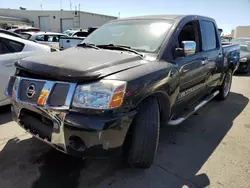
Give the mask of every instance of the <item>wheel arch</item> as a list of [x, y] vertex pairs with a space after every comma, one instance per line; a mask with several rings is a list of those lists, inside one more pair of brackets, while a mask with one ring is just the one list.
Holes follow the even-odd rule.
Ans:
[[157, 101], [159, 106], [160, 115], [160, 119], [161, 125], [166, 125], [169, 119], [171, 112], [171, 108], [169, 95], [166, 92], [162, 91], [156, 91], [147, 95], [143, 98], [137, 103], [136, 108], [139, 108], [141, 103], [142, 103], [149, 98], [156, 98]]

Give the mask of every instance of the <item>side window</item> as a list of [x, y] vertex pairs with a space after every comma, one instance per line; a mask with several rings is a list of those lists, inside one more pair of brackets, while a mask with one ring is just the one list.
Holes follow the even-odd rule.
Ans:
[[24, 46], [24, 45], [25, 44], [14, 41], [9, 40], [9, 45], [14, 51], [15, 52], [21, 52], [23, 50]]
[[7, 39], [2, 39], [1, 38], [0, 43], [2, 43], [2, 49], [4, 49], [4, 53], [22, 52], [21, 51], [23, 50], [24, 46], [24, 44], [19, 42]]
[[201, 52], [201, 39], [200, 26], [198, 21], [193, 21], [189, 22], [185, 25], [184, 26], [180, 32], [178, 36], [178, 44], [181, 48], [183, 40], [184, 41], [193, 41], [197, 44], [196, 45], [195, 53]]
[[36, 38], [37, 41], [44, 41], [44, 35], [38, 35]]
[[202, 21], [202, 25], [203, 37], [205, 40], [205, 46], [204, 44], [203, 49], [204, 51], [216, 49], [218, 45], [217, 43], [217, 39], [215, 27], [213, 22], [207, 21]]
[[59, 36], [55, 35], [48, 35], [48, 40], [46, 41], [51, 42], [59, 42]]
[[0, 40], [0, 55], [3, 54], [11, 53], [11, 52], [5, 44]]

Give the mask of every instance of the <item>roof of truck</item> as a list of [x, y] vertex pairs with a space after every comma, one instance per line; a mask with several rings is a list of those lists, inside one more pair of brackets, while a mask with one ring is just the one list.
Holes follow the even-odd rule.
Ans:
[[184, 15], [178, 14], [180, 15], [154, 15], [138, 16], [134, 17], [120, 18], [116, 20], [111, 20], [113, 21], [126, 20], [130, 20], [145, 19], [163, 19], [170, 20], [168, 19], [172, 20], [181, 19], [185, 17], [191, 16], [192, 18], [192, 16], [196, 17], [200, 17], [208, 19], [212, 19], [212, 20], [214, 19], [209, 17], [197, 15]]

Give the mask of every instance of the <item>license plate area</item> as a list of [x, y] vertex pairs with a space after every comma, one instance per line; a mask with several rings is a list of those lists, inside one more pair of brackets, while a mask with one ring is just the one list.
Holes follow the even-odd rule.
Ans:
[[32, 134], [44, 140], [45, 141], [51, 142], [51, 139], [53, 131], [53, 121], [50, 119], [42, 115], [32, 111], [26, 109], [22, 109], [19, 116], [20, 123], [23, 128]]

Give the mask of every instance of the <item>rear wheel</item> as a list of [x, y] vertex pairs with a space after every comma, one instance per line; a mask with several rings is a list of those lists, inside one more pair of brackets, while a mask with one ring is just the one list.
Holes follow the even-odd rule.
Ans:
[[138, 113], [135, 118], [132, 125], [132, 136], [130, 142], [130, 147], [128, 150], [127, 163], [128, 161], [129, 166], [134, 167], [144, 168], [148, 168], [152, 165], [157, 150], [159, 138], [160, 122], [160, 116], [159, 107], [157, 99], [152, 97], [145, 100], [139, 107]]
[[225, 100], [228, 96], [230, 92], [232, 80], [232, 71], [233, 70], [229, 69], [224, 79], [223, 83], [220, 87], [219, 91], [221, 92], [219, 93], [217, 98], [220, 100]]
[[250, 63], [248, 61], [247, 66], [244, 72], [246, 74], [247, 74], [250, 66]]

